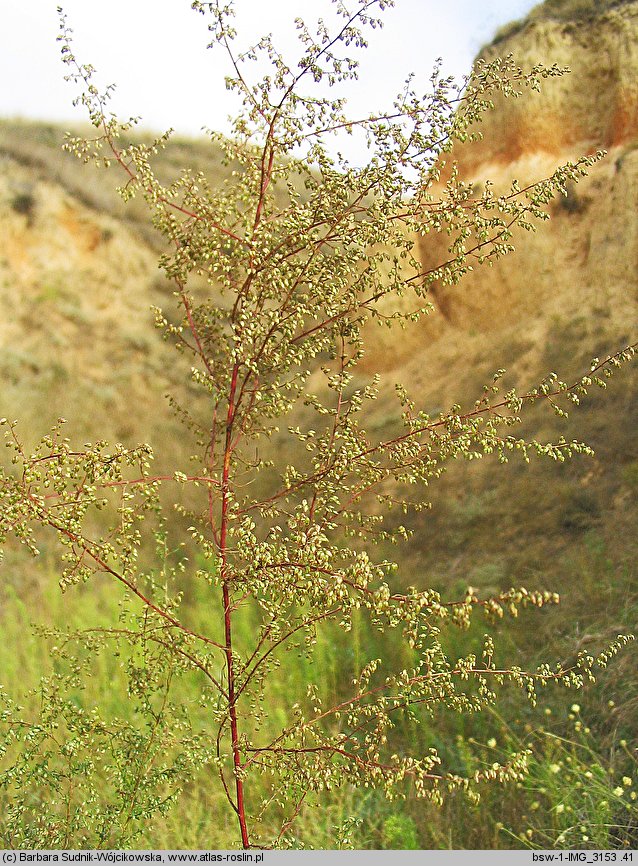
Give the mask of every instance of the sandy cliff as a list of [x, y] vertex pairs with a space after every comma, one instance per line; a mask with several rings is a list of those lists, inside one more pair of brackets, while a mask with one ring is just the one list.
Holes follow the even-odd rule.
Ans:
[[571, 74], [545, 84], [541, 99], [523, 99], [499, 104], [483, 125], [485, 139], [482, 147], [473, 149], [463, 157], [464, 163], [478, 167], [486, 163], [506, 165], [542, 152], [563, 158], [597, 150], [623, 147], [635, 139], [638, 129], [638, 2], [625, 2], [606, 9], [607, 3], [589, 3], [590, 10], [569, 13], [569, 3], [563, 3], [564, 15], [534, 14], [483, 50], [482, 55], [486, 60], [512, 53], [521, 66], [526, 67], [538, 62], [553, 63], [571, 69]]
[[[433, 286], [432, 298], [438, 311], [398, 339], [381, 333], [379, 346], [386, 368], [406, 368], [415, 383], [438, 383], [440, 393], [453, 397], [455, 379], [468, 358], [488, 371], [488, 364], [510, 367], [525, 380], [547, 372], [548, 346], [563, 334], [573, 334], [565, 356], [582, 364], [595, 354], [609, 352], [634, 336], [638, 319], [638, 218], [638, 2], [558, 0], [537, 6], [526, 20], [514, 23], [481, 53], [486, 59], [511, 54], [524, 69], [540, 62], [570, 68], [571, 73], [545, 82], [541, 94], [526, 92], [520, 99], [500, 99], [481, 124], [482, 141], [457, 148], [454, 153], [464, 179], [476, 181], [478, 191], [487, 178], [499, 189], [508, 189], [514, 177], [523, 185], [549, 176], [562, 163], [606, 149], [607, 157], [592, 168], [589, 176], [550, 205], [551, 221], [540, 224], [535, 235], [519, 231], [512, 238], [517, 251], [489, 267], [479, 267], [457, 286]], [[446, 238], [430, 234], [419, 241], [419, 256], [426, 270], [446, 260]]]

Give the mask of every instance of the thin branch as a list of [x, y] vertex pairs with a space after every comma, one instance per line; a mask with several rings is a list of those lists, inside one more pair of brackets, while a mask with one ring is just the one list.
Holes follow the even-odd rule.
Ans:
[[[191, 637], [225, 651], [225, 646], [209, 638], [190, 629], [155, 604], [148, 598], [129, 580], [106, 563], [106, 561], [94, 552], [90, 543], [83, 538], [52, 519], [46, 509], [41, 509], [39, 516], [42, 523], [49, 526], [68, 538], [75, 544], [99, 566], [101, 570], [111, 575], [125, 586], [148, 607], [169, 623]], [[33, 501], [41, 508], [40, 504], [32, 497], [28, 497]]]
[[[247, 687], [259, 668], [276, 649], [291, 638], [298, 632], [314, 625], [319, 622], [333, 617], [341, 611], [341, 607], [335, 607], [302, 621], [302, 622], [290, 630], [277, 640], [254, 662], [253, 667], [244, 679], [237, 692], [238, 698]], [[251, 663], [255, 655], [254, 652], [246, 667]]]

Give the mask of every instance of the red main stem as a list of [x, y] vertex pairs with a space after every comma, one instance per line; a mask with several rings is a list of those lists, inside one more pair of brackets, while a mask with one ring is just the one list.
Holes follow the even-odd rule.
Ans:
[[241, 776], [242, 763], [239, 742], [238, 724], [236, 704], [237, 699], [234, 667], [232, 638], [231, 601], [229, 583], [232, 578], [229, 572], [227, 557], [227, 540], [230, 494], [229, 482], [232, 450], [232, 435], [235, 407], [235, 399], [238, 377], [238, 365], [234, 364], [229, 394], [222, 481], [221, 523], [219, 535], [225, 635], [225, 648], [227, 671], [230, 727], [236, 791], [236, 807], [240, 828], [243, 847], [248, 849], [250, 845], [247, 827], [243, 783]]

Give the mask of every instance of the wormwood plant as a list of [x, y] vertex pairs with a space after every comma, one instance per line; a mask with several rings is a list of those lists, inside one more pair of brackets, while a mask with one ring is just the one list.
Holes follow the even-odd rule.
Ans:
[[[472, 76], [458, 84], [435, 71], [424, 95], [409, 78], [390, 110], [357, 119], [348, 117], [344, 99], [328, 95], [357, 76], [356, 52], [391, 0], [360, 0], [350, 8], [335, 0], [332, 30], [321, 20], [313, 31], [297, 20], [300, 54], [290, 63], [267, 36], [244, 52], [236, 48], [232, 4], [193, 2], [192, 8], [207, 19], [213, 46], [225, 52], [232, 72], [226, 83], [242, 102], [231, 139], [210, 133], [232, 169], [225, 183], [212, 189], [205, 176], [184, 170], [171, 185], [162, 184], [153, 170], [153, 158], [170, 134], [150, 144], [126, 142], [133, 121], [122, 123], [107, 111], [111, 88], [97, 89], [92, 68], [76, 61], [65, 19], [61, 23], [62, 54], [96, 131], [94, 139], [70, 138], [67, 147], [86, 162], [118, 166], [124, 174], [122, 197], [143, 196], [168, 249], [159, 263], [173, 284], [180, 317], [155, 311], [157, 327], [191, 363], [191, 397], [172, 401], [194, 445], [191, 459], [168, 476], [153, 474], [150, 446], [71, 445], [61, 422], [32, 450], [26, 450], [15, 424], [2, 420], [14, 466], [1, 474], [1, 540], [12, 534], [36, 555], [41, 532], [54, 532], [64, 549], [63, 589], [103, 574], [124, 590], [123, 614], [113, 626], [61, 637], [62, 645], [77, 640], [91, 651], [110, 646], [128, 660], [129, 692], [147, 716], [148, 728], [128, 748], [115, 744], [117, 769], [98, 758], [117, 735], [106, 722], [78, 723], [76, 711], [64, 728], [73, 743], [90, 736], [97, 743], [86, 765], [112, 784], [115, 804], [103, 814], [101, 840], [160, 809], [195, 764], [214, 767], [245, 847], [294, 845], [293, 825], [307, 798], [344, 784], [383, 789], [391, 799], [412, 791], [437, 801], [455, 787], [474, 795], [478, 782], [520, 779], [526, 767], [526, 752], [463, 778], [448, 771], [435, 750], [409, 755], [395, 733], [398, 722], [426, 720], [441, 705], [469, 714], [493, 704], [505, 683], [520, 687], [534, 701], [537, 687], [553, 682], [578, 688], [628, 640], [623, 637], [595, 658], [587, 654], [528, 670], [501, 660], [490, 638], [466, 658], [447, 657], [440, 635], [444, 628], [466, 628], [476, 612], [493, 618], [558, 601], [556, 594], [517, 588], [483, 599], [470, 587], [462, 598], [449, 600], [419, 583], [403, 590], [386, 550], [410, 532], [409, 512], [427, 507], [422, 495], [409, 500], [407, 490], [433, 484], [451, 460], [542, 456], [559, 462], [590, 449], [576, 441], [543, 442], [522, 438], [515, 431], [527, 406], [543, 402], [560, 414], [632, 356], [633, 347], [593, 364], [585, 376], [570, 386], [552, 374], [529, 392], [501, 391], [501, 370], [473, 405], [430, 416], [419, 407], [419, 395], [397, 385], [397, 427], [387, 435], [366, 429], [367, 410], [379, 393], [380, 379], [358, 372], [375, 323], [398, 328], [428, 312], [428, 287], [458, 282], [474, 266], [487, 264], [512, 251], [512, 231], [546, 219], [549, 199], [583, 176], [600, 155], [562, 166], [549, 178], [498, 195], [488, 183], [479, 196], [447, 157], [455, 144], [475, 138], [473, 130], [497, 93], [513, 98], [562, 72], [555, 67], [521, 71], [510, 58], [477, 64]], [[395, 660], [407, 652], [358, 661], [349, 688], [330, 701], [322, 670], [311, 664], [318, 636], [350, 631], [357, 619], [407, 645], [414, 663], [397, 671]], [[294, 668], [305, 654], [311, 677], [306, 689], [287, 694], [285, 718], [273, 719], [275, 672]], [[207, 724], [197, 733], [174, 695], [173, 683], [188, 675], [198, 679]], [[447, 260], [424, 272], [415, 253], [415, 237], [444, 232], [450, 238]], [[370, 158], [359, 168], [333, 152], [332, 137], [345, 131], [365, 136]], [[167, 540], [180, 524], [164, 512], [168, 501], [186, 518], [188, 559], [171, 566]], [[188, 585], [206, 586], [206, 627], [194, 626], [180, 593]], [[76, 815], [70, 773], [55, 779], [67, 816]], [[20, 723], [8, 713], [9, 746], [20, 744]], [[148, 539], [157, 541], [158, 562], [146, 568]], [[269, 60], [269, 73], [250, 77], [257, 57]], [[187, 757], [159, 767], [176, 743]], [[19, 760], [3, 779], [9, 785], [19, 782]], [[404, 527], [395, 520], [396, 507], [407, 515]], [[72, 687], [81, 688], [80, 661]]]

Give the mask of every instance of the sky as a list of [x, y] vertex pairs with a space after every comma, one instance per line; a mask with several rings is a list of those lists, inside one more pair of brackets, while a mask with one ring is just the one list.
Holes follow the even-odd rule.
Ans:
[[[235, 98], [225, 90], [224, 77], [229, 71], [220, 48], [207, 51], [208, 36], [206, 19], [192, 11], [189, 0], [0, 0], [3, 42], [0, 54], [0, 116], [78, 122], [86, 120], [81, 108], [71, 105], [77, 90], [64, 80], [66, 70], [59, 57], [57, 5], [61, 4], [74, 31], [74, 50], [79, 62], [90, 63], [97, 69], [96, 85], [117, 84], [113, 108], [120, 117], [141, 116], [141, 127], [158, 131], [172, 127], [182, 134], [197, 135], [204, 127], [228, 132], [228, 116], [234, 114]], [[361, 78], [351, 92], [350, 105], [356, 113], [373, 111], [389, 105], [409, 73], [413, 71], [424, 92], [435, 60], [441, 56], [445, 73], [460, 77], [469, 70], [474, 55], [502, 24], [525, 15], [537, 0], [396, 0], [395, 7], [384, 12], [385, 28], [371, 33], [369, 50], [362, 55]], [[309, 25], [322, 16], [329, 22], [332, 8], [330, 0], [236, 0], [236, 27], [246, 45], [265, 33], [272, 33], [276, 44], [283, 47], [284, 53], [296, 50], [292, 20], [300, 15]]]

